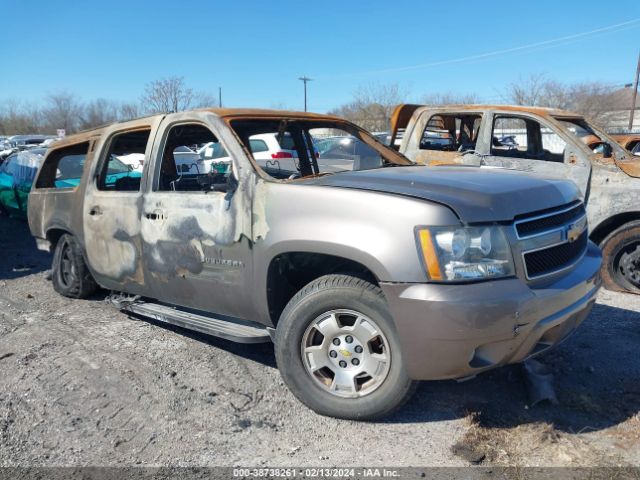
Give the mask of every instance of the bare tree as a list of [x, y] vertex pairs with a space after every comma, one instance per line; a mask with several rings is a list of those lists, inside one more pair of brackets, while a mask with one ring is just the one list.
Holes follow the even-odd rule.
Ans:
[[627, 91], [614, 88], [608, 85], [596, 82], [590, 83], [582, 83], [571, 86], [569, 94], [571, 99], [568, 108], [572, 110], [580, 113], [592, 119], [596, 122], [606, 127], [610, 126], [613, 112], [630, 108], [630, 96]]
[[506, 95], [509, 101], [516, 105], [541, 106], [546, 106], [548, 99], [545, 93], [547, 87], [548, 81], [543, 73], [531, 74], [528, 78], [521, 78], [516, 82], [509, 84], [506, 90]]
[[190, 108], [194, 99], [194, 93], [192, 89], [186, 86], [183, 77], [170, 77], [150, 82], [146, 85], [144, 94], [141, 99], [142, 106], [144, 110], [150, 113], [175, 112], [182, 111]]
[[80, 129], [86, 129], [93, 128], [117, 121], [119, 118], [119, 107], [116, 102], [102, 98], [101, 98], [88, 102], [84, 107], [80, 119]]
[[13, 99], [5, 102], [0, 109], [0, 134], [7, 135], [37, 133], [42, 131], [42, 116], [39, 108], [33, 105], [23, 104]]
[[388, 130], [392, 112], [396, 105], [404, 102], [407, 95], [405, 91], [396, 83], [393, 84], [371, 84], [358, 88], [354, 93], [354, 100], [353, 101], [331, 111], [329, 113], [343, 117], [357, 124], [366, 129], [373, 131], [377, 131]]
[[193, 96], [192, 104], [189, 106], [192, 108], [213, 108], [218, 107], [218, 99], [216, 96], [209, 94], [205, 92], [196, 92]]
[[574, 84], [565, 84], [549, 79], [543, 74], [535, 74], [507, 86], [506, 93], [507, 100], [518, 105], [524, 105], [557, 108], [574, 111], [590, 118], [605, 127], [609, 126], [612, 111], [628, 108], [629, 99], [625, 91], [601, 82], [590, 82]]
[[56, 93], [50, 94], [46, 97], [46, 105], [42, 111], [44, 122], [44, 127], [51, 131], [58, 129], [65, 129], [67, 133], [72, 133], [78, 130], [81, 111], [82, 107], [75, 95], [66, 91], [61, 91]]
[[134, 102], [126, 102], [121, 105], [119, 111], [119, 119], [124, 121], [125, 120], [129, 120], [137, 118], [141, 116], [141, 108], [139, 104]]
[[422, 104], [428, 105], [467, 104], [475, 104], [479, 103], [479, 97], [474, 93], [461, 94], [452, 92], [438, 92], [436, 93], [428, 94], [423, 96], [420, 102]]

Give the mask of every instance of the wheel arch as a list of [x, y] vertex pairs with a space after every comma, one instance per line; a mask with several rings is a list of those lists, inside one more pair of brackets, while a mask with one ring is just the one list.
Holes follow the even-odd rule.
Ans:
[[67, 234], [71, 235], [75, 237], [75, 235], [69, 229], [55, 226], [56, 227], [51, 227], [47, 229], [46, 234], [46, 240], [49, 241], [50, 247], [50, 252], [54, 251], [57, 244], [62, 235]]
[[325, 275], [339, 273], [350, 274], [366, 280], [379, 287], [380, 279], [372, 268], [354, 259], [339, 255], [310, 251], [289, 251], [277, 254], [271, 260], [267, 269], [266, 280], [266, 293], [269, 317], [273, 325], [276, 326], [285, 307], [294, 295], [306, 285], [316, 279]]
[[605, 238], [610, 234], [624, 225], [636, 221], [640, 221], [640, 211], [633, 211], [629, 212], [625, 212], [610, 216], [598, 224], [590, 233], [590, 239], [599, 246]]

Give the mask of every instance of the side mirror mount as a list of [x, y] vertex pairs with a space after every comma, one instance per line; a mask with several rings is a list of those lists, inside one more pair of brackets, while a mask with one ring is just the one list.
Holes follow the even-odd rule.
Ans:
[[198, 175], [197, 178], [197, 182], [200, 187], [203, 191], [213, 191], [216, 184], [214, 182], [214, 177], [210, 175]]
[[201, 175], [197, 177], [197, 182], [203, 191], [208, 192], [206, 191], [223, 192], [228, 194], [226, 195], [232, 195], [235, 191], [237, 187], [237, 182], [233, 176], [233, 175], [228, 176], [224, 183], [216, 182], [216, 180], [219, 180], [219, 176], [213, 175]]

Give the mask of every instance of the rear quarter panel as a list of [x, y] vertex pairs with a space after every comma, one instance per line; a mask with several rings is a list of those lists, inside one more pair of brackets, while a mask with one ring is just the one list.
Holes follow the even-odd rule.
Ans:
[[44, 164], [55, 149], [51, 149], [44, 158], [30, 192], [28, 206], [28, 219], [30, 230], [33, 236], [40, 239], [47, 239], [47, 233], [54, 229], [64, 230], [74, 235], [79, 242], [84, 245], [82, 222], [82, 215], [85, 189], [96, 152], [93, 148], [95, 144], [95, 137], [90, 142], [90, 146], [85, 161], [82, 178], [75, 186], [65, 184], [62, 188], [35, 188], [37, 180]]

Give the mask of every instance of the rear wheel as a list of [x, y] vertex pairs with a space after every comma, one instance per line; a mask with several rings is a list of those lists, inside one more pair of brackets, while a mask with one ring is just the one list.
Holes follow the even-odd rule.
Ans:
[[602, 275], [605, 286], [611, 290], [619, 290], [640, 293], [640, 222], [636, 221], [625, 224], [610, 234], [602, 241], [601, 245], [603, 256]]
[[85, 263], [81, 247], [72, 235], [68, 234], [63, 234], [58, 241], [54, 253], [52, 265], [52, 281], [54, 289], [59, 293], [64, 296], [72, 298], [86, 298], [96, 291], [97, 285]]
[[356, 419], [374, 419], [388, 414], [403, 404], [411, 394], [414, 384], [406, 374], [398, 336], [382, 292], [378, 287], [362, 279], [347, 275], [326, 275], [310, 283], [293, 297], [283, 312], [276, 333], [276, 360], [286, 384], [298, 399], [318, 413], [339, 418]]

